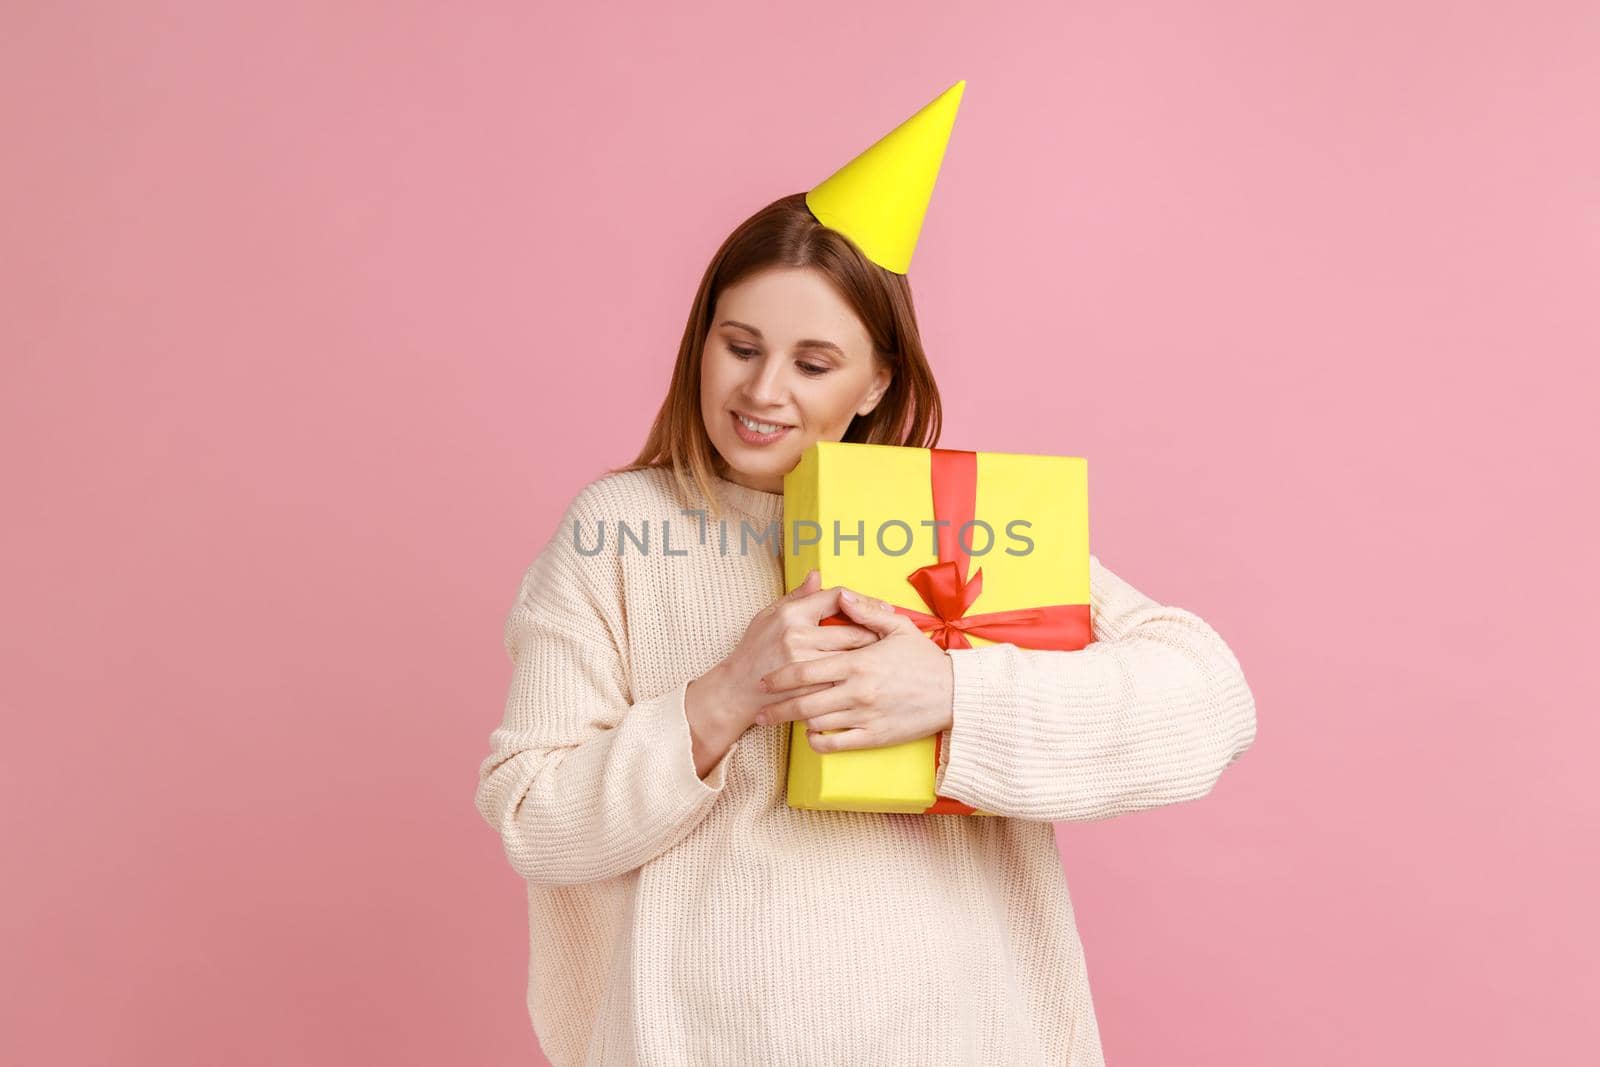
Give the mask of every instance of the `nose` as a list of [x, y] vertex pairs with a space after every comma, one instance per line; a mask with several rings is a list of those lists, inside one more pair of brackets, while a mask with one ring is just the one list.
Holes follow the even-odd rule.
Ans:
[[747, 392], [750, 399], [750, 406], [757, 408], [780, 406], [784, 400], [784, 383], [782, 377], [785, 364], [784, 360], [768, 354], [762, 357], [751, 378], [747, 383]]

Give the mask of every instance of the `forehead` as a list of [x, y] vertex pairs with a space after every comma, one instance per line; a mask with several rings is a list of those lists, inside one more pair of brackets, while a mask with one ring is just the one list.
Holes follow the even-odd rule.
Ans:
[[769, 343], [784, 345], [800, 339], [813, 337], [832, 341], [848, 351], [870, 350], [870, 336], [850, 305], [822, 272], [806, 268], [774, 268], [752, 275], [719, 293], [714, 321], [718, 324], [729, 317], [755, 326]]

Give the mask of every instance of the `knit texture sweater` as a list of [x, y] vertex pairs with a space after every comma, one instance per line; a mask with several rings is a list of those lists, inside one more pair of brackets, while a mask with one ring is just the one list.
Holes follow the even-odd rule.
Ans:
[[782, 525], [783, 496], [717, 480], [723, 516], [685, 514], [707, 501], [681, 498], [669, 469], [608, 473], [583, 487], [525, 573], [502, 634], [513, 668], [503, 716], [480, 768], [475, 804], [526, 885], [531, 949], [526, 1006], [542, 1049], [553, 1064], [926, 1067], [1104, 1064], [1092, 995], [1052, 821], [1097, 819], [1202, 798], [1255, 739], [1255, 703], [1234, 653], [1196, 614], [1152, 601], [1090, 556], [1092, 643], [1080, 651], [1030, 650], [1004, 644], [952, 650], [954, 723], [943, 733], [936, 790], [995, 816], [809, 811], [786, 804], [787, 723], [749, 727], [702, 779], [695, 770], [685, 706], [686, 686], [732, 652], [753, 616], [784, 593], [781, 560], [770, 546], [739, 551], [741, 522], [755, 532]]

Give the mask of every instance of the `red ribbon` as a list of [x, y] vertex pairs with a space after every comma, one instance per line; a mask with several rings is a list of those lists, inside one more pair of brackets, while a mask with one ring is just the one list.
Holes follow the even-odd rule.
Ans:
[[[968, 635], [1033, 649], [1080, 650], [1090, 643], [1092, 635], [1089, 604], [1062, 604], [976, 614], [967, 614], [982, 592], [982, 568], [967, 578], [969, 555], [961, 543], [962, 528], [975, 519], [977, 476], [977, 452], [932, 448], [930, 477], [934, 519], [947, 521], [937, 526], [938, 562], [914, 569], [906, 579], [929, 609], [927, 613], [893, 604], [894, 611], [909, 618], [945, 650], [972, 647]], [[923, 813], [972, 814], [976, 809], [957, 800], [940, 796]], [[937, 770], [942, 738], [935, 734], [934, 765]], [[822, 623], [849, 623], [848, 619], [836, 614]]]

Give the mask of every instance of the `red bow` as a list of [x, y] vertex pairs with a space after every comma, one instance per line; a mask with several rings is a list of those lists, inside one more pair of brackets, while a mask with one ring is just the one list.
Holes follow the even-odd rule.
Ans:
[[895, 611], [910, 618], [942, 648], [972, 648], [967, 634], [1030, 648], [1074, 650], [1083, 648], [1088, 625], [1086, 605], [1053, 605], [970, 615], [966, 613], [982, 591], [981, 567], [968, 582], [961, 576], [958, 561], [948, 560], [918, 568], [906, 578], [934, 613], [930, 614], [892, 604]]

